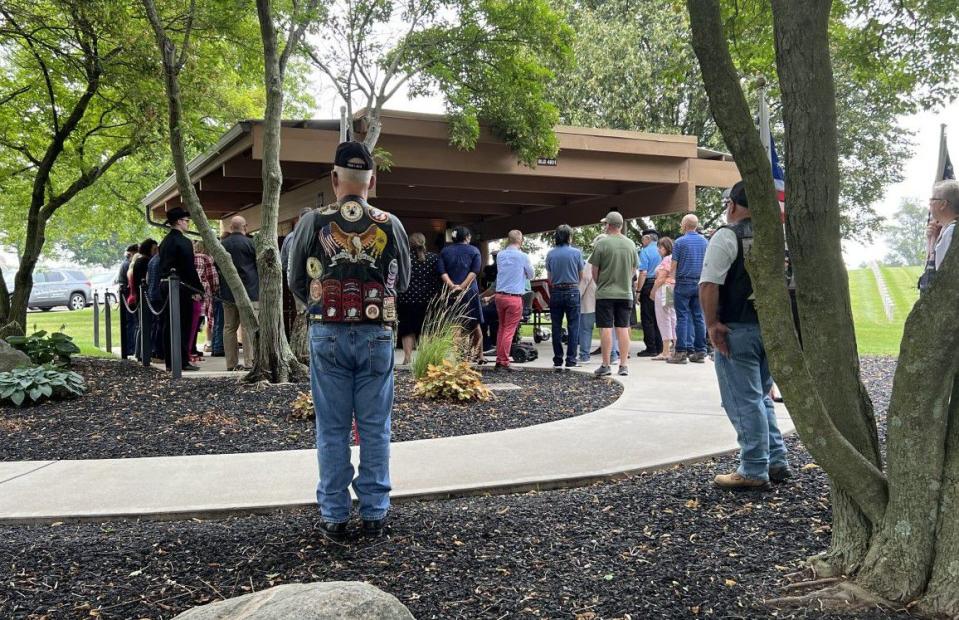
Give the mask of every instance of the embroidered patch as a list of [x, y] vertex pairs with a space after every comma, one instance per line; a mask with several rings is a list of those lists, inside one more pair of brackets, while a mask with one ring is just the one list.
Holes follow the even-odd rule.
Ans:
[[373, 207], [368, 205], [367, 210], [367, 215], [374, 221], [378, 223], [386, 223], [389, 219], [389, 214]]
[[382, 254], [387, 244], [387, 234], [376, 225], [372, 223], [363, 233], [345, 232], [335, 221], [322, 228], [319, 234], [320, 242], [327, 256], [331, 257], [331, 264], [336, 265], [340, 260], [352, 263], [365, 262], [372, 266]]
[[332, 203], [323, 207], [319, 211], [320, 215], [332, 215], [340, 211], [340, 207], [338, 203]]
[[315, 302], [321, 300], [323, 296], [323, 286], [322, 282], [319, 278], [315, 278], [310, 282], [309, 294], [311, 302]]
[[350, 222], [355, 222], [362, 218], [364, 213], [364, 210], [361, 204], [355, 201], [347, 201], [340, 207], [340, 213], [344, 219]]
[[380, 309], [378, 305], [370, 304], [365, 307], [365, 315], [367, 319], [374, 320], [378, 319], [380, 315]]
[[307, 260], [306, 267], [307, 275], [313, 279], [320, 278], [323, 272], [322, 265], [319, 259], [315, 257], [309, 257]]
[[383, 321], [388, 322], [392, 322], [396, 321], [397, 316], [396, 312], [395, 297], [385, 297], [383, 300]]
[[388, 270], [388, 274], [386, 280], [386, 288], [391, 291], [395, 290], [395, 286], [398, 272], [398, 264], [396, 259], [394, 259], [389, 263]]

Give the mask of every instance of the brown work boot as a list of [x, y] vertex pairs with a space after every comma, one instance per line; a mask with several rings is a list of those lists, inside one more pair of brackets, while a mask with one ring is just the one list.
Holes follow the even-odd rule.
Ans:
[[670, 357], [666, 361], [667, 363], [672, 364], [687, 364], [687, 354], [684, 352], [676, 352]]
[[747, 478], [736, 472], [728, 474], [721, 474], [714, 477], [714, 484], [718, 487], [731, 490], [762, 490], [769, 487], [769, 481]]

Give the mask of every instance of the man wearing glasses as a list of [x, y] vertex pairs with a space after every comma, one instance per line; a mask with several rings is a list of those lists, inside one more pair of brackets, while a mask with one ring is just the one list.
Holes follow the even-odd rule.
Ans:
[[959, 218], [959, 181], [953, 180], [945, 180], [934, 184], [933, 193], [929, 200], [929, 208], [931, 220], [927, 228], [927, 237], [931, 240], [935, 240], [934, 258], [936, 271], [939, 269], [951, 244], [957, 218]]

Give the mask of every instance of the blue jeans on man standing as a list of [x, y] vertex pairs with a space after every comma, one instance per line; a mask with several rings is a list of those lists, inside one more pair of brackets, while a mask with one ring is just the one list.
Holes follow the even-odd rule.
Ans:
[[590, 313], [580, 313], [579, 348], [579, 356], [578, 361], [584, 363], [590, 361], [592, 342], [592, 333], [595, 323], [595, 312]]
[[[394, 391], [394, 341], [392, 328], [379, 324], [357, 323], [314, 323], [309, 327], [311, 387], [316, 415], [316, 440], [320, 477], [317, 489], [317, 499], [323, 521], [341, 523], [349, 520], [352, 505], [349, 490], [351, 483], [359, 501], [360, 517], [365, 520], [379, 520], [386, 516], [390, 505], [391, 482], [389, 473], [390, 425]], [[360, 463], [357, 478], [351, 460], [350, 439], [355, 415], [360, 447]]]
[[577, 366], [577, 351], [580, 333], [580, 294], [577, 286], [566, 288], [551, 287], [550, 292], [550, 308], [553, 354], [553, 367], [559, 367], [563, 365], [564, 358], [562, 337], [563, 320], [565, 316], [567, 328], [566, 367]]
[[726, 339], [730, 353], [728, 357], [716, 351], [715, 365], [723, 406], [728, 417], [736, 431], [740, 450], [740, 463], [737, 472], [747, 478], [767, 481], [769, 467], [787, 466], [785, 445], [777, 423], [774, 406], [769, 394], [773, 381], [769, 371], [759, 325], [750, 323], [729, 323]]
[[214, 355], [221, 356], [225, 354], [223, 338], [224, 329], [223, 326], [224, 319], [223, 304], [219, 299], [214, 299], [213, 304], [213, 322], [211, 350]]
[[677, 318], [676, 329], [677, 340], [676, 351], [680, 353], [707, 352], [706, 329], [699, 298], [699, 289], [696, 283], [677, 283], [674, 287], [674, 304]]

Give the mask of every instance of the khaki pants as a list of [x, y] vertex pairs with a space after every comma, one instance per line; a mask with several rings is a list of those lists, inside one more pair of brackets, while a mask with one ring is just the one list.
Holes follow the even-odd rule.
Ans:
[[[237, 365], [239, 356], [237, 333], [240, 327], [240, 318], [237, 305], [229, 302], [223, 302], [223, 314], [224, 318], [223, 337], [225, 359], [227, 369], [232, 369]], [[254, 355], [254, 345], [253, 338], [244, 333], [244, 364], [247, 368], [251, 368]], [[254, 312], [258, 312], [258, 301], [252, 302]]]

